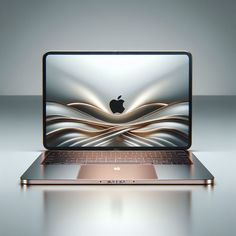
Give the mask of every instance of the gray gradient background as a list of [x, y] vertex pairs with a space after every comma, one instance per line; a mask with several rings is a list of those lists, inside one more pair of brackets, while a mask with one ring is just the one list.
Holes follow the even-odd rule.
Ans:
[[109, 0], [93, 1], [89, 0], [85, 1], [73, 0], [63, 1], [43, 0], [39, 1], [33, 0], [1, 0], [0, 19], [1, 38], [0, 43], [0, 95], [41, 95], [41, 58], [43, 53], [49, 50], [186, 50], [192, 52], [194, 68], [193, 73], [194, 79], [193, 86], [193, 95], [236, 95], [235, 65], [236, 37], [236, 1], [232, 0], [221, 1], [217, 0], [204, 1], [182, 0], [171, 1], [167, 0], [144, 1], [136, 0], [113, 1]]

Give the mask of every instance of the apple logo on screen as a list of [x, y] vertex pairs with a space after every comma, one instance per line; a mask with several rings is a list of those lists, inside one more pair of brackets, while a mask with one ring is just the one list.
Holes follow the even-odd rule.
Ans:
[[118, 96], [117, 100], [114, 99], [110, 101], [110, 108], [113, 113], [122, 113], [125, 109], [123, 105], [124, 101], [125, 100], [121, 99], [121, 95], [119, 96]]

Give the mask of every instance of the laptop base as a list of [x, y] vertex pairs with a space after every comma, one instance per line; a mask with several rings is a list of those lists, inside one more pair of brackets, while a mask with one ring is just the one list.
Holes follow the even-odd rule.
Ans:
[[188, 165], [158, 164], [117, 164], [113, 163], [105, 164], [66, 164], [46, 165], [42, 164], [45, 158], [45, 153], [42, 153], [21, 177], [21, 184], [28, 185], [39, 184], [64, 184], [74, 185], [85, 184], [143, 184], [168, 185], [185, 184], [212, 185], [214, 182], [214, 177], [192, 153], [188, 154], [192, 164]]

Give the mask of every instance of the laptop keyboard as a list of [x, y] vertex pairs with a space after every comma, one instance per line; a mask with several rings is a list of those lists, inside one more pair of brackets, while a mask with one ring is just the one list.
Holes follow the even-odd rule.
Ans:
[[42, 164], [46, 165], [55, 164], [110, 164], [114, 163], [125, 164], [149, 164], [147, 163], [154, 164], [179, 164], [188, 165], [192, 164], [191, 159], [190, 161], [188, 152], [181, 150], [176, 150], [172, 151], [50, 151], [46, 153], [46, 156]]

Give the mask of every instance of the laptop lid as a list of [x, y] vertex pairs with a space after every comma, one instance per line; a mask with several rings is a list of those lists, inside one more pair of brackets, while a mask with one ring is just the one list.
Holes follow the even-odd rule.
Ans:
[[43, 141], [45, 148], [69, 150], [78, 149], [151, 149], [188, 149], [191, 145], [192, 69], [191, 54], [183, 52], [113, 52], [48, 52], [43, 57]]

